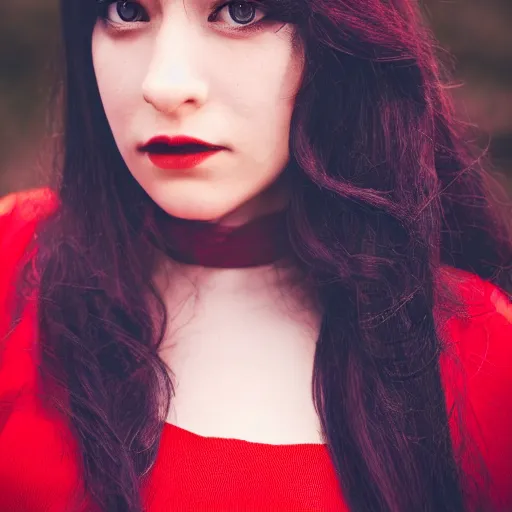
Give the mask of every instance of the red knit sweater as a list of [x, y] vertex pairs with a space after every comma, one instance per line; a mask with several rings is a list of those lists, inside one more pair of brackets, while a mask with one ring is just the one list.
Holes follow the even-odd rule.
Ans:
[[[5, 197], [0, 204], [0, 512], [71, 512], [71, 498], [82, 489], [80, 458], [76, 442], [63, 419], [43, 408], [36, 395], [37, 341], [35, 304], [29, 304], [19, 325], [9, 333], [7, 309], [15, 268], [33, 235], [36, 222], [49, 211], [52, 199], [44, 189]], [[144, 481], [143, 498], [147, 512], [190, 511], [226, 512], [231, 511], [347, 511], [337, 482], [335, 472], [325, 445], [270, 445], [233, 439], [206, 438], [171, 425], [165, 424], [156, 463]], [[462, 374], [457, 370], [453, 358], [442, 356], [442, 375], [449, 408], [460, 389], [461, 375], [466, 377], [464, 411], [466, 433], [483, 456], [491, 478], [490, 487], [496, 511], [512, 511], [512, 311], [510, 301], [500, 290], [472, 275], [451, 271], [450, 278], [466, 302], [471, 318], [454, 316], [445, 323], [450, 351], [456, 353], [461, 364]], [[462, 465], [478, 480], [478, 466], [468, 450], [463, 456]], [[459, 447], [459, 434], [454, 422], [452, 430], [455, 447]]]

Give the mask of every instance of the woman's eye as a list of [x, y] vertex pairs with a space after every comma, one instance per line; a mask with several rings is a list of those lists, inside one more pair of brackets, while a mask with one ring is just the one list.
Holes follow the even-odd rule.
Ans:
[[100, 4], [103, 9], [102, 17], [109, 22], [115, 24], [143, 22], [149, 21], [149, 17], [143, 7], [135, 1], [121, 1], [117, 0], [112, 2], [105, 1]]
[[[221, 18], [229, 25], [236, 28], [237, 26], [244, 25], [255, 24], [262, 20], [265, 16], [265, 14], [262, 10], [257, 8], [252, 2], [246, 1], [231, 1], [221, 6], [210, 15], [208, 19], [209, 22], [217, 22]], [[257, 15], [258, 11], [261, 15], [259, 18]]]
[[[224, 23], [230, 28], [235, 29], [258, 25], [266, 17], [266, 13], [261, 9], [257, 8], [254, 2], [246, 1], [231, 1], [223, 4], [215, 9], [208, 17], [208, 22], [217, 23]], [[117, 26], [141, 22], [149, 22], [149, 16], [143, 7], [137, 1], [115, 0], [98, 0], [99, 16], [104, 20], [112, 25]]]

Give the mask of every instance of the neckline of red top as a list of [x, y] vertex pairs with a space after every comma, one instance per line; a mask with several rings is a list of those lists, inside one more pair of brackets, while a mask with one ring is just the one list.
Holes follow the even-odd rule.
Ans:
[[260, 447], [280, 449], [287, 449], [291, 450], [308, 448], [325, 450], [327, 446], [326, 443], [307, 443], [281, 444], [274, 444], [243, 440], [235, 438], [213, 437], [200, 435], [166, 421], [164, 425], [163, 436], [164, 438], [170, 436], [178, 436], [189, 441], [203, 443], [207, 442], [211, 444], [219, 445], [234, 444], [242, 445], [248, 448], [256, 448]]

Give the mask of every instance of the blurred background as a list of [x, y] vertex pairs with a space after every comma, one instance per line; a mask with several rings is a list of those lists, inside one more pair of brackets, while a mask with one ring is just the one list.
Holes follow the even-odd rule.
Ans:
[[[45, 173], [50, 167], [52, 159], [51, 132], [47, 127], [47, 109], [48, 95], [54, 75], [53, 60], [59, 49], [58, 0], [17, 0], [4, 1], [0, 21], [0, 195], [46, 183]], [[512, 189], [512, 0], [420, 0], [427, 21], [432, 27], [440, 43], [455, 59], [455, 77], [462, 85], [452, 91], [459, 117], [476, 125], [480, 142], [485, 145], [490, 139], [490, 156], [496, 169], [502, 171]]]

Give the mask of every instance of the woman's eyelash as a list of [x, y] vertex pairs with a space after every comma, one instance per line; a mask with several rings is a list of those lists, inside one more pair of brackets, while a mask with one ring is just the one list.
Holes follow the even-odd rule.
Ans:
[[[252, 6], [257, 10], [262, 11], [264, 15], [261, 19], [253, 23], [244, 24], [240, 23], [238, 27], [231, 27], [231, 31], [241, 31], [254, 29], [264, 23], [270, 21], [280, 21], [278, 16], [269, 14], [261, 1], [230, 1], [220, 0], [217, 5], [213, 7], [212, 11], [208, 17], [208, 22], [216, 22], [222, 10], [233, 4], [244, 4]], [[96, 0], [97, 12], [97, 17], [101, 19], [112, 26], [121, 25], [121, 23], [113, 22], [107, 18], [109, 9], [112, 4], [118, 4], [123, 3], [119, 0]], [[144, 12], [144, 8], [139, 3], [134, 1], [135, 2], [126, 2], [140, 7]], [[131, 22], [125, 22], [126, 24], [144, 21], [148, 21], [147, 14], [144, 19]]]
[[127, 1], [123, 2], [120, 0], [96, 0], [96, 16], [106, 22], [110, 23], [111, 25], [115, 25], [116, 23], [109, 20], [108, 17], [108, 10], [112, 4], [122, 4], [120, 3], [134, 4], [143, 9], [143, 8], [138, 2], [132, 1], [133, 2]]
[[223, 9], [233, 4], [241, 4], [253, 6], [262, 11], [265, 12], [262, 8], [257, 6], [255, 2], [247, 1], [223, 1], [221, 0], [220, 5], [214, 6], [212, 13], [208, 17], [208, 22], [212, 22], [216, 21], [218, 16]]

